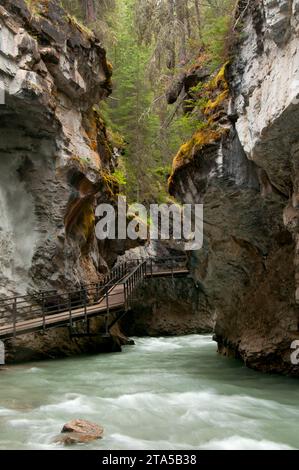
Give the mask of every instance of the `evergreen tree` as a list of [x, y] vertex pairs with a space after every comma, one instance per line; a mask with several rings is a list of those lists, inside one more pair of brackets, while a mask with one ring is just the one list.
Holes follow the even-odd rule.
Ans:
[[127, 143], [124, 154], [117, 171], [117, 176], [125, 185], [127, 195], [132, 200], [146, 202], [165, 199], [167, 192], [167, 178], [173, 156], [182, 142], [188, 139], [198, 126], [198, 117], [191, 113], [186, 115], [179, 106], [171, 107], [166, 104], [165, 92], [175, 77], [185, 72], [195, 63], [199, 56], [204, 57], [205, 65], [210, 67], [211, 72], [227, 59], [226, 40], [232, 22], [235, 0], [61, 0], [66, 8], [93, 29], [102, 40], [113, 65], [114, 92], [107, 102], [100, 105], [106, 120], [114, 133], [121, 133]]

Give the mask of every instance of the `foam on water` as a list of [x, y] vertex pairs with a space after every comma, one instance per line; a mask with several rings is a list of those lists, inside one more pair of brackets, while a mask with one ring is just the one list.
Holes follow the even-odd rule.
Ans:
[[28, 368], [27, 373], [37, 373], [42, 372], [42, 369], [37, 367], [33, 367], [29, 369]]
[[51, 413], [59, 411], [63, 411], [65, 413], [72, 414], [77, 412], [84, 413], [92, 413], [93, 411], [92, 407], [88, 403], [88, 396], [79, 396], [76, 398], [66, 399], [54, 404], [44, 405], [39, 408], [41, 412]]
[[88, 419], [103, 426], [105, 430], [105, 439], [83, 446], [90, 449], [254, 449], [284, 449], [299, 448], [297, 427], [299, 418], [297, 381], [282, 377], [262, 375], [247, 369], [237, 361], [224, 359], [216, 354], [216, 347], [209, 336], [193, 336], [179, 338], [158, 338], [136, 339], [136, 345], [124, 348], [124, 353], [75, 358], [61, 361], [46, 362], [42, 364], [9, 369], [0, 375], [0, 448], [21, 449], [54, 449], [60, 446], [54, 440], [64, 423], [74, 418]]
[[270, 441], [264, 440], [259, 441], [254, 439], [244, 438], [240, 436], [233, 436], [220, 440], [212, 440], [206, 444], [200, 447], [201, 450], [293, 450], [293, 448], [287, 445]]

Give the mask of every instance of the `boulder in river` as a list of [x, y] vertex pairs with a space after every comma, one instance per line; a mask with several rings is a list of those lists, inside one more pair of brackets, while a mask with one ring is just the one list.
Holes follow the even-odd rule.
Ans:
[[105, 430], [102, 427], [98, 425], [85, 420], [80, 419], [76, 419], [71, 421], [64, 425], [60, 436], [55, 441], [67, 445], [90, 442], [94, 440], [101, 439]]

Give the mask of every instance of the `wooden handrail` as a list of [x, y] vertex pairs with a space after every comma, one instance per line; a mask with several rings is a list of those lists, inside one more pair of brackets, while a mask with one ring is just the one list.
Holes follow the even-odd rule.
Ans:
[[[152, 277], [160, 273], [155, 271], [156, 267], [163, 266], [161, 275], [170, 275], [174, 278], [175, 273], [180, 274], [180, 269], [175, 271], [175, 266], [183, 261], [186, 266], [186, 258], [171, 258], [155, 259], [151, 258], [134, 260], [130, 262], [123, 263], [115, 267], [110, 275], [105, 278], [106, 283], [93, 283], [77, 289], [60, 293], [56, 291], [43, 292], [30, 296], [17, 296], [10, 299], [0, 299], [0, 321], [3, 314], [11, 318], [11, 324], [12, 336], [7, 332], [10, 328], [6, 321], [0, 328], [0, 337], [14, 337], [18, 334], [24, 334], [25, 329], [22, 325], [27, 324], [30, 332], [34, 326], [34, 331], [45, 330], [50, 327], [55, 327], [67, 324], [72, 328], [73, 322], [84, 320], [87, 326], [90, 316], [106, 314], [109, 318], [109, 312], [123, 306], [122, 310], [126, 312], [131, 308], [135, 289], [147, 277]], [[186, 268], [182, 273], [188, 273]]]

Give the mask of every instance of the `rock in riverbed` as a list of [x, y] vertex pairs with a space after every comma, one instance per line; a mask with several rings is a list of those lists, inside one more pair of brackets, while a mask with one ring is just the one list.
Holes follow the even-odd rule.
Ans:
[[82, 419], [75, 419], [64, 425], [60, 436], [56, 440], [56, 442], [66, 445], [69, 445], [81, 443], [85, 443], [102, 438], [104, 430], [101, 426]]

